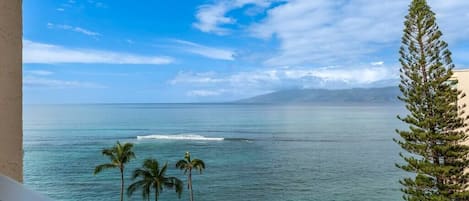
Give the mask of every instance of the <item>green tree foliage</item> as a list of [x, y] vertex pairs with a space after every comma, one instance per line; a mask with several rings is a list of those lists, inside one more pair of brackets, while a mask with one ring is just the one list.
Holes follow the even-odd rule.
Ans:
[[143, 164], [142, 168], [138, 168], [133, 172], [132, 179], [134, 180], [139, 179], [131, 184], [128, 188], [127, 192], [129, 197], [137, 190], [141, 190], [143, 199], [150, 201], [150, 191], [154, 189], [155, 201], [157, 201], [160, 194], [164, 188], [172, 189], [174, 188], [180, 199], [183, 189], [183, 185], [182, 181], [175, 177], [169, 177], [165, 176], [168, 165], [166, 163], [160, 168], [158, 161], [154, 159], [146, 159]]
[[180, 160], [176, 163], [176, 167], [181, 170], [184, 170], [185, 175], [187, 172], [188, 174], [188, 182], [187, 187], [189, 191], [190, 195], [190, 201], [192, 201], [194, 200], [193, 196], [192, 181], [192, 169], [194, 169], [198, 170], [201, 175], [202, 172], [205, 168], [205, 164], [202, 160], [198, 159], [191, 159], [191, 156], [189, 152], [186, 152], [183, 160]]
[[442, 33], [437, 25], [435, 16], [425, 0], [413, 0], [409, 8], [409, 12], [405, 19], [405, 27], [400, 50], [401, 76], [400, 90], [403, 94], [398, 98], [404, 102], [409, 112], [405, 117], [397, 117], [408, 125], [408, 130], [396, 130], [402, 139], [396, 141], [402, 148], [406, 150], [408, 154], [400, 154], [406, 163], [396, 165], [415, 176], [406, 178], [400, 181], [403, 186], [404, 200], [413, 201], [465, 201], [469, 200], [468, 192], [464, 190], [468, 187], [468, 175], [463, 172], [468, 166], [469, 147], [460, 143], [467, 139], [467, 131], [464, 121], [467, 117], [463, 111], [464, 105], [458, 105], [456, 101], [464, 96], [455, 86], [458, 82], [452, 79], [454, 65], [452, 64], [451, 53], [446, 42], [441, 39]]
[[95, 175], [99, 173], [106, 169], [117, 168], [120, 170], [121, 179], [121, 183], [120, 200], [123, 201], [124, 181], [124, 168], [125, 166], [131, 159], [135, 158], [135, 154], [132, 150], [133, 146], [133, 144], [129, 143], [122, 144], [118, 141], [115, 146], [111, 148], [107, 148], [102, 150], [102, 154], [110, 159], [109, 163], [102, 164], [95, 167], [94, 175]]

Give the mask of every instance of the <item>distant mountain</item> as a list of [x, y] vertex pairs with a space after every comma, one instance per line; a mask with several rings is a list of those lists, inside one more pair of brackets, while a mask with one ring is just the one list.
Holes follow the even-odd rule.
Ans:
[[250, 98], [237, 101], [239, 103], [268, 103], [277, 104], [300, 103], [322, 103], [326, 104], [349, 103], [398, 103], [397, 96], [401, 94], [398, 87], [384, 87], [382, 88], [358, 88], [334, 90], [322, 89], [298, 89], [284, 90], [266, 94], [257, 96]]

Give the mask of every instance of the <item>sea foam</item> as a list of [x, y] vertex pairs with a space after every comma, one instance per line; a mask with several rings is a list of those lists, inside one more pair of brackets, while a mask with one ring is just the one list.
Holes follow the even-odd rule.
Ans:
[[171, 140], [188, 140], [207, 141], [222, 141], [225, 139], [223, 138], [207, 137], [199, 135], [189, 134], [181, 134], [177, 135], [153, 135], [137, 136], [137, 140], [150, 139]]

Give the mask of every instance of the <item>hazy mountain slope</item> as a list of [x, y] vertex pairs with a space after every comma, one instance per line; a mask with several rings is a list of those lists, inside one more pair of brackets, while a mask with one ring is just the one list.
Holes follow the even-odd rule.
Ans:
[[385, 87], [383, 88], [359, 88], [335, 90], [319, 89], [296, 89], [279, 91], [257, 96], [250, 98], [236, 101], [240, 103], [397, 103], [398, 101], [396, 97], [400, 94], [398, 87]]

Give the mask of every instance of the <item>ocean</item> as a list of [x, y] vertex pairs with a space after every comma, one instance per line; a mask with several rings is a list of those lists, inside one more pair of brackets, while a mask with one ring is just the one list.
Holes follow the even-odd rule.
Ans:
[[[110, 170], [94, 176], [93, 171], [96, 165], [107, 162], [100, 152], [102, 148], [111, 147], [118, 141], [135, 143], [134, 150], [137, 158], [129, 163], [126, 169], [126, 186], [131, 183], [130, 176], [132, 170], [141, 165], [143, 160], [150, 157], [169, 164], [168, 176], [176, 176], [186, 182], [186, 176], [175, 168], [175, 162], [183, 158], [186, 151], [190, 151], [193, 158], [200, 158], [206, 162], [206, 170], [201, 174], [196, 173], [193, 177], [194, 196], [197, 201], [384, 201], [402, 201], [399, 180], [406, 174], [394, 166], [401, 161], [398, 155], [401, 150], [393, 141], [397, 136], [394, 130], [405, 126], [395, 118], [397, 114], [405, 114], [405, 108], [399, 105], [343, 105], [339, 106], [301, 105], [221, 104], [89, 104], [85, 105], [24, 105], [24, 182], [27, 187], [58, 201], [119, 201], [120, 179], [118, 170]], [[159, 200], [178, 200], [174, 190], [163, 190]], [[139, 191], [131, 198], [125, 200], [142, 200]], [[188, 200], [188, 193], [185, 187], [181, 200]]]

